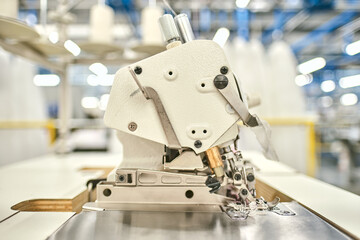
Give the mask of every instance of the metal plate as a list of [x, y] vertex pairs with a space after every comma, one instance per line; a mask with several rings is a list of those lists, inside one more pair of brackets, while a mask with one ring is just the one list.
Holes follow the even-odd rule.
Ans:
[[284, 205], [296, 213], [296, 216], [283, 216], [270, 212], [264, 212], [250, 217], [246, 220], [232, 220], [224, 213], [179, 212], [152, 212], [130, 211], [97, 211], [83, 212], [75, 216], [71, 219], [60, 229], [47, 239], [53, 240], [58, 239], [75, 239], [79, 240], [84, 239], [88, 240], [101, 239], [111, 240], [118, 239], [197, 239], [266, 239], [351, 239], [330, 225], [295, 202], [290, 203], [284, 203]]

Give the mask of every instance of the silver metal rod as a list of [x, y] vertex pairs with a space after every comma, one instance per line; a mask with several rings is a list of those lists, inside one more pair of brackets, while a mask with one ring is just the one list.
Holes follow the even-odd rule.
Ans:
[[69, 150], [67, 144], [70, 132], [70, 128], [69, 127], [72, 116], [71, 92], [71, 85], [69, 81], [67, 69], [67, 65], [64, 72], [60, 75], [61, 79], [61, 81], [59, 91], [59, 119], [60, 123], [59, 130], [59, 143], [58, 147], [57, 152], [61, 154], [66, 154]]
[[40, 18], [41, 24], [43, 28], [44, 32], [46, 32], [45, 30], [47, 22], [47, 0], [40, 0]]
[[190, 41], [195, 40], [194, 34], [188, 17], [186, 14], [183, 13], [178, 15], [174, 18], [178, 31], [179, 31], [182, 42], [185, 43]]
[[159, 18], [159, 22], [161, 27], [162, 32], [166, 42], [169, 43], [173, 42], [174, 41], [178, 41], [180, 40], [180, 36], [179, 34], [173, 18], [172, 15], [168, 14], [166, 14]]

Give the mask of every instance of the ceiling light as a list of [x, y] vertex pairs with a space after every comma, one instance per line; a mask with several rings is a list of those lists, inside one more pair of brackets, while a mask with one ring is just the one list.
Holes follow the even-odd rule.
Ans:
[[105, 94], [101, 96], [99, 106], [100, 110], [101, 110], [105, 111], [108, 103], [109, 98], [109, 94]]
[[320, 88], [321, 86], [321, 90], [324, 92], [330, 92], [334, 90], [335, 90], [336, 86], [334, 81], [331, 80], [327, 80], [322, 82]]
[[296, 85], [300, 86], [304, 86], [311, 83], [313, 79], [312, 75], [310, 74], [303, 75], [301, 74], [302, 75], [298, 75], [295, 77], [295, 81]]
[[99, 84], [102, 86], [112, 86], [114, 80], [114, 76], [116, 75], [112, 75], [108, 74], [106, 75], [101, 76], [97, 77], [99, 78]]
[[320, 105], [325, 108], [331, 107], [333, 103], [333, 99], [329, 96], [322, 96], [324, 97], [320, 97], [319, 100]]
[[58, 32], [51, 32], [48, 37], [49, 41], [54, 44], [56, 44], [59, 40], [59, 36]]
[[345, 106], [349, 106], [354, 105], [358, 102], [358, 98], [356, 94], [352, 93], [348, 93], [343, 95], [340, 97], [340, 103]]
[[84, 97], [83, 99], [82, 97], [81, 103], [82, 107], [87, 109], [91, 109], [96, 108], [99, 106], [99, 99], [96, 97]]
[[98, 86], [99, 84], [99, 80], [97, 76], [92, 74], [88, 76], [87, 79], [87, 83], [91, 86]]
[[74, 42], [70, 40], [66, 40], [64, 44], [64, 47], [71, 53], [75, 56], [78, 56], [81, 52], [81, 50], [79, 46]]
[[51, 87], [59, 85], [60, 81], [60, 79], [58, 75], [52, 74], [43, 74], [39, 75], [35, 75], [33, 79], [33, 82], [35, 86], [38, 86]]
[[213, 38], [213, 42], [214, 41], [220, 45], [222, 47], [224, 47], [227, 40], [230, 34], [230, 33], [229, 29], [225, 28], [219, 28], [215, 34]]
[[347, 54], [352, 56], [359, 53], [360, 51], [360, 40], [358, 41], [357, 41], [347, 45], [345, 48], [345, 51]]
[[249, 7], [250, 7], [252, 11], [256, 12], [265, 11], [263, 12], [268, 11], [270, 10], [272, 5], [270, 1], [270, 3], [265, 0], [256, 0], [258, 1], [253, 1]]
[[303, 74], [308, 74], [318, 70], [326, 66], [326, 61], [325, 59], [321, 57], [317, 57], [317, 58], [312, 59], [299, 65], [298, 66], [297, 68], [300, 73]]
[[236, 6], [239, 8], [246, 8], [248, 5], [250, 1], [251, 0], [236, 0]]
[[340, 77], [339, 83], [340, 87], [344, 88], [348, 88], [355, 87], [360, 85], [360, 75], [352, 75], [354, 76], [349, 76], [341, 78]]
[[89, 68], [90, 71], [99, 76], [102, 75], [106, 75], [108, 72], [108, 70], [106, 66], [101, 63], [94, 63], [90, 65]]

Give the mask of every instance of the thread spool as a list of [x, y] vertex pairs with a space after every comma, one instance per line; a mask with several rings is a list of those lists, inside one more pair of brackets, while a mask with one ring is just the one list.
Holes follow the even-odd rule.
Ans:
[[16, 0], [1, 0], [0, 3], [0, 16], [10, 17], [13, 18], [17, 18], [18, 16], [18, 1]]
[[142, 43], [146, 45], [159, 45], [163, 44], [163, 42], [160, 28], [159, 27], [158, 20], [163, 14], [163, 9], [159, 7], [153, 6], [149, 6], [151, 7], [145, 7], [142, 11], [141, 16], [142, 38]]
[[90, 19], [90, 39], [89, 37], [90, 42], [99, 43], [107, 43], [109, 44], [113, 42], [113, 33], [114, 13], [113, 9], [106, 5], [104, 5], [98, 4], [100, 5], [96, 5], [91, 8]]

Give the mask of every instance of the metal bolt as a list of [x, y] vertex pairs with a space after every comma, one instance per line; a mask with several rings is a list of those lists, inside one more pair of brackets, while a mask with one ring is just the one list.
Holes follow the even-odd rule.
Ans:
[[241, 192], [242, 196], [243, 194], [244, 196], [248, 194], [248, 191], [246, 189], [242, 189]]
[[229, 81], [228, 82], [228, 78], [224, 75], [217, 75], [214, 79], [214, 83], [215, 87], [219, 89], [223, 89], [227, 86]]
[[228, 67], [224, 66], [222, 68], [221, 66], [220, 72], [223, 74], [227, 74], [228, 72]]
[[250, 182], [254, 181], [255, 180], [255, 176], [251, 173], [250, 172], [247, 176], [247, 180]]
[[202, 146], [202, 142], [198, 140], [197, 140], [194, 142], [194, 146], [197, 148], [201, 148]]
[[137, 128], [137, 124], [135, 122], [131, 122], [130, 124], [129, 122], [128, 129], [131, 131], [135, 131]]
[[134, 70], [134, 72], [138, 75], [142, 73], [142, 68], [138, 66], [136, 66]]

